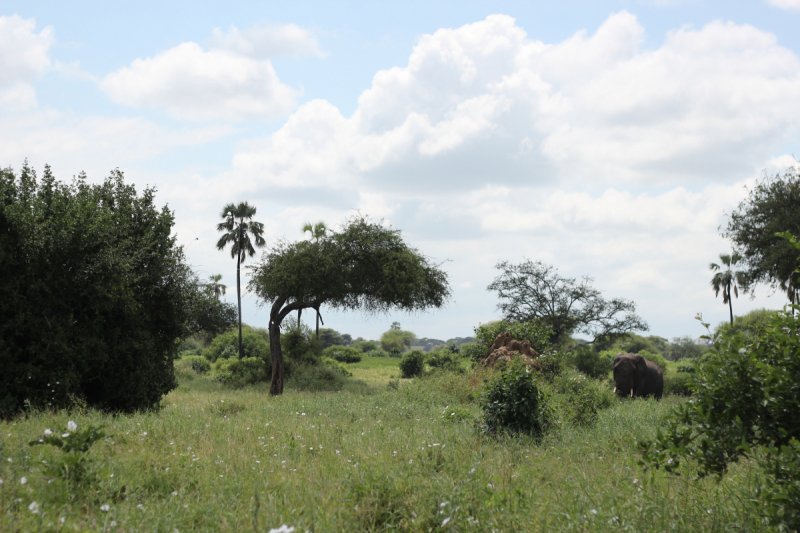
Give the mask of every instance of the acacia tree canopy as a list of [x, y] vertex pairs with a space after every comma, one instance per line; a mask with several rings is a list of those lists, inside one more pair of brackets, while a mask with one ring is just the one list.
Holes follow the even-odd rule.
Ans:
[[800, 280], [795, 272], [797, 261], [797, 252], [788, 241], [777, 236], [776, 233], [788, 231], [800, 235], [800, 171], [795, 168], [786, 171], [783, 175], [767, 176], [750, 191], [748, 197], [730, 214], [727, 227], [721, 235], [732, 240], [738, 251], [744, 258], [745, 269], [740, 284], [741, 289], [752, 294], [755, 284], [764, 283], [786, 292], [789, 300], [796, 303], [797, 291]]
[[441, 307], [451, 295], [446, 273], [415, 249], [409, 247], [403, 240], [399, 230], [385, 227], [362, 216], [355, 216], [347, 221], [339, 231], [330, 231], [315, 241], [279, 242], [271, 251], [264, 254], [260, 263], [250, 267], [252, 275], [249, 287], [266, 304], [270, 305], [270, 338], [273, 374], [270, 393], [274, 395], [283, 393], [283, 358], [279, 340], [281, 322], [291, 312], [299, 309], [312, 308], [318, 311], [323, 304], [337, 310], [358, 310], [371, 314], [383, 313], [393, 309], [416, 311]]
[[575, 278], [559, 277], [556, 267], [528, 260], [518, 265], [504, 261], [495, 266], [503, 272], [486, 288], [497, 292], [501, 302], [497, 305], [505, 321], [513, 323], [524, 322], [534, 319], [552, 329], [555, 344], [561, 343], [572, 333], [582, 333], [590, 335], [594, 342], [600, 340], [612, 340], [633, 331], [647, 331], [648, 324], [635, 313], [635, 305], [633, 301], [617, 298], [605, 301], [600, 291], [592, 287], [592, 279], [584, 276], [579, 283]]

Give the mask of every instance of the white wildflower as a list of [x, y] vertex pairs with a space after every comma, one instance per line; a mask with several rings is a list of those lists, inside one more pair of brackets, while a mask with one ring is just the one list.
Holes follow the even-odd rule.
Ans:
[[44, 435], [48, 436], [52, 434], [52, 431], [50, 429], [45, 429], [44, 434]]
[[100, 508], [100, 510], [104, 512], [108, 512], [110, 509], [110, 505], [108, 504], [103, 504]]
[[111, 528], [112, 527], [116, 527], [117, 526], [117, 522], [112, 520], [110, 523]]
[[294, 526], [287, 526], [285, 523], [278, 528], [271, 529], [270, 528], [269, 533], [291, 533], [295, 530]]
[[23, 485], [27, 483], [27, 478], [23, 476], [20, 480], [20, 483]]
[[61, 434], [62, 438], [68, 438], [70, 435], [70, 433], [68, 432]]
[[69, 421], [67, 425], [67, 429], [71, 432], [75, 432], [77, 430], [77, 426], [75, 422], [73, 421]]
[[31, 512], [35, 514], [38, 514], [39, 510], [39, 504], [35, 501], [33, 501], [28, 507]]
[[445, 527], [449, 522], [452, 519], [449, 517], [443, 520], [441, 527]]
[[597, 514], [597, 510], [595, 509], [591, 509], [591, 511], [590, 512], [595, 515]]

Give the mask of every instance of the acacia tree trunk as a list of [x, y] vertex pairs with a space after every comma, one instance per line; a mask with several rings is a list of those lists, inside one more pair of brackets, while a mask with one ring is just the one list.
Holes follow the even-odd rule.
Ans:
[[269, 324], [269, 334], [272, 374], [269, 394], [274, 396], [281, 395], [283, 390], [284, 370], [284, 365], [282, 351], [280, 341], [280, 325], [276, 317], [271, 316]]

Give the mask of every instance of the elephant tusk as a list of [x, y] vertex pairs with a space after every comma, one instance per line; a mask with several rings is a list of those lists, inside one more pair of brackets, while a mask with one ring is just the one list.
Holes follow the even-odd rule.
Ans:
[[633, 388], [631, 388], [631, 392], [630, 394], [631, 398], [633, 397], [634, 393]]
[[615, 386], [613, 392], [616, 393], [617, 389]]

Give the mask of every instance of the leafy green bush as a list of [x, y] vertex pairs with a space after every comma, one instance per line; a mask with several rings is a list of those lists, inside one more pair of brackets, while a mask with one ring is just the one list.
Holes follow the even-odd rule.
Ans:
[[590, 426], [594, 424], [600, 411], [611, 406], [614, 400], [614, 393], [595, 380], [578, 371], [568, 368], [553, 380], [552, 389], [557, 393], [561, 395], [559, 404], [565, 421], [577, 426]]
[[576, 369], [590, 377], [597, 379], [608, 377], [613, 367], [613, 359], [616, 354], [612, 351], [602, 351], [598, 353], [592, 346], [587, 345], [576, 347], [572, 354], [572, 360]]
[[547, 381], [552, 381], [564, 371], [568, 367], [567, 358], [561, 351], [551, 351], [542, 354], [537, 358], [541, 371], [542, 377]]
[[402, 356], [399, 366], [403, 378], [412, 378], [422, 374], [424, 370], [425, 354], [420, 350], [411, 350]]
[[478, 361], [487, 357], [491, 347], [497, 336], [504, 333], [510, 333], [513, 338], [519, 341], [529, 340], [532, 348], [540, 354], [544, 353], [550, 346], [549, 339], [553, 332], [550, 328], [539, 325], [535, 320], [513, 324], [502, 321], [493, 322], [479, 326], [475, 330], [476, 341], [472, 346], [466, 347], [462, 346], [462, 354], [468, 357], [474, 361]]
[[502, 432], [526, 434], [538, 439], [551, 425], [553, 417], [546, 393], [537, 385], [538, 379], [532, 370], [517, 358], [510, 363], [502, 366], [500, 372], [487, 382], [480, 397], [480, 406], [483, 412], [483, 419], [479, 427], [485, 434], [495, 434]]
[[367, 353], [374, 350], [378, 349], [378, 343], [375, 341], [356, 341], [351, 345], [357, 349], [364, 353]]
[[329, 367], [338, 373], [343, 377], [351, 377], [353, 374], [347, 368], [345, 364], [334, 359], [322, 356], [319, 361], [320, 365]]
[[367, 356], [372, 357], [390, 357], [389, 353], [383, 350], [379, 349], [374, 349], [366, 353]]
[[324, 349], [321, 356], [333, 359], [342, 363], [359, 363], [362, 359], [362, 354], [357, 348], [334, 345]]
[[730, 464], [743, 456], [756, 459], [772, 480], [765, 485], [767, 512], [781, 521], [791, 530], [800, 526], [800, 471], [796, 468], [800, 435], [800, 321], [789, 313], [783, 312], [771, 318], [759, 335], [749, 335], [742, 332], [721, 332], [714, 345], [717, 356], [707, 358], [693, 377], [695, 384], [693, 402], [680, 404], [666, 421], [664, 431], [653, 440], [640, 443], [645, 463], [671, 472], [675, 471], [689, 458], [688, 464], [696, 467], [700, 476], [724, 474]]
[[125, 184], [122, 171], [116, 170], [100, 184], [91, 184], [82, 173], [69, 184], [58, 182], [47, 166], [41, 179], [25, 164], [17, 177], [10, 168], [0, 169], [0, 370], [0, 417], [12, 417], [27, 404], [37, 407], [56, 409], [69, 407], [75, 398], [83, 398], [90, 407], [119, 411], [134, 411], [157, 407], [163, 395], [176, 387], [172, 363], [180, 347], [178, 341], [192, 334], [193, 310], [204, 292], [189, 268], [173, 231], [174, 215], [169, 209], [156, 206], [154, 188], [138, 193], [133, 185]]
[[65, 480], [73, 491], [77, 488], [87, 489], [97, 481], [91, 467], [88, 453], [95, 442], [109, 438], [102, 430], [103, 426], [96, 427], [92, 426], [79, 430], [74, 421], [69, 421], [67, 425], [67, 431], [59, 436], [59, 431], [46, 430], [42, 438], [29, 442], [30, 446], [48, 445], [58, 448], [62, 453], [52, 460], [49, 464], [43, 461], [43, 473], [49, 478], [59, 478]]
[[403, 354], [403, 350], [399, 348], [395, 347], [392, 347], [388, 352], [388, 356], [392, 358], [402, 358]]
[[270, 381], [271, 377], [271, 365], [263, 359], [255, 357], [246, 357], [241, 360], [236, 357], [230, 358], [219, 358], [214, 364], [214, 370], [213, 375], [216, 380], [233, 386], [238, 388], [248, 384]]
[[314, 365], [321, 352], [321, 346], [320, 342], [307, 324], [299, 322], [293, 317], [288, 317], [283, 322], [282, 327], [283, 331], [281, 335], [281, 346], [284, 357], [287, 361], [293, 361], [301, 365]]
[[211, 371], [211, 364], [205, 357], [199, 356], [188, 356], [182, 358], [181, 361], [185, 364], [189, 366], [192, 370], [198, 374], [202, 374]]
[[286, 388], [295, 390], [313, 392], [322, 391], [338, 391], [342, 389], [346, 383], [346, 379], [338, 369], [328, 365], [319, 364], [314, 366], [310, 365], [303, 365], [299, 366], [288, 377], [286, 383]]
[[[209, 347], [204, 351], [203, 356], [212, 363], [216, 361], [220, 358], [226, 358], [234, 356], [238, 357], [238, 328], [233, 328], [214, 338]], [[268, 342], [262, 336], [249, 326], [243, 324], [242, 331], [242, 343], [245, 358], [260, 358], [265, 360], [270, 358], [270, 351]]]
[[681, 363], [677, 365], [676, 370], [677, 373], [681, 373], [692, 374], [696, 372], [696, 368], [694, 364], [688, 363]]
[[664, 384], [663, 394], [666, 395], [670, 394], [684, 396], [691, 396], [693, 392], [690, 383], [695, 379], [692, 375], [685, 373], [678, 374], [672, 374], [663, 376]]
[[459, 355], [447, 349], [442, 349], [438, 350], [435, 350], [428, 354], [426, 360], [427, 364], [433, 368], [451, 371], [461, 371], [460, 361], [461, 359]]
[[411, 332], [398, 329], [391, 329], [382, 334], [380, 341], [380, 345], [382, 349], [390, 353], [395, 350], [402, 352], [409, 348], [416, 336]]

